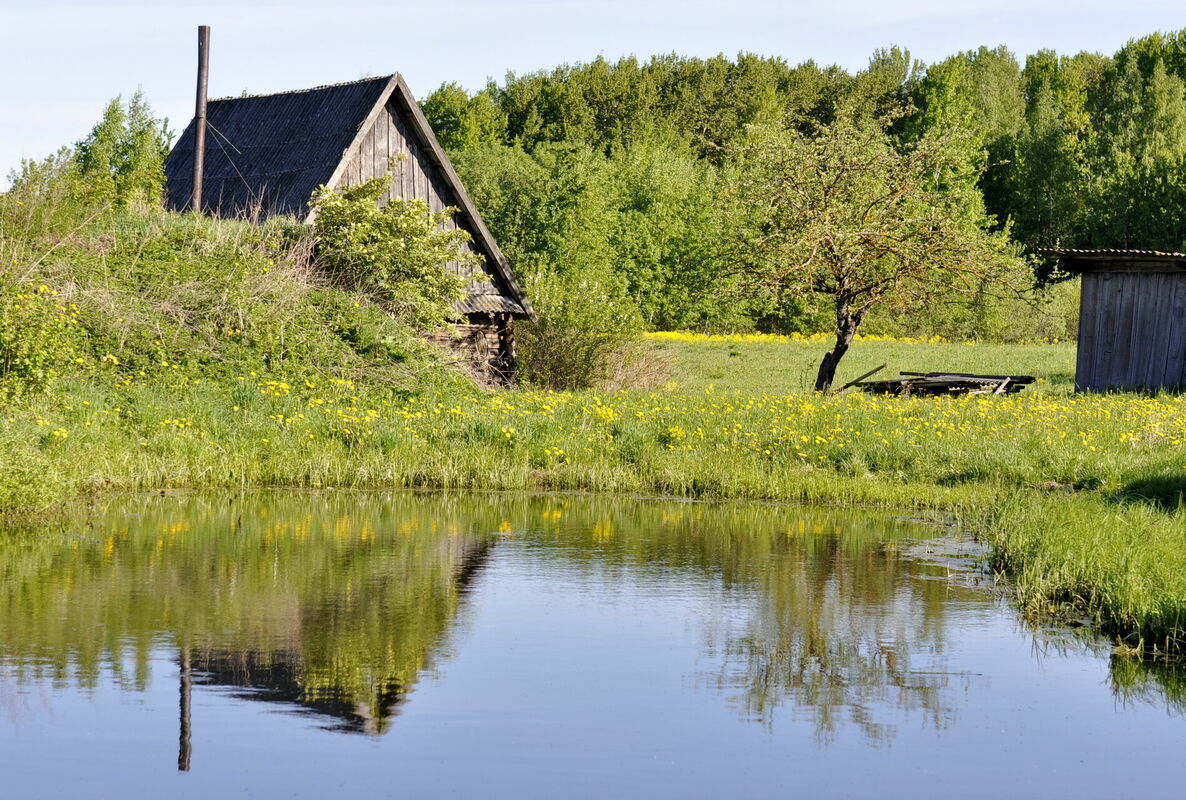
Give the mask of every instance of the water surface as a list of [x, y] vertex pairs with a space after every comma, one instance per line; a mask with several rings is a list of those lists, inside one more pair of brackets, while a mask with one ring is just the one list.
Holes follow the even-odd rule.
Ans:
[[974, 549], [939, 526], [900, 518], [781, 507], [564, 496], [308, 493], [253, 493], [230, 495], [137, 496], [111, 501], [56, 529], [0, 533], [0, 763], [7, 797], [411, 797], [444, 796], [517, 797], [994, 797], [1017, 790], [1049, 797], [1179, 797], [1186, 737], [1181, 669], [1113, 657], [1099, 640], [1022, 626], [1003, 593], [977, 572]]

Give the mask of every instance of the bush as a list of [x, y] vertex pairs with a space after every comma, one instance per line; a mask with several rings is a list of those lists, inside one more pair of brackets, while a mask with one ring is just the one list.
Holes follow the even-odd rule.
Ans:
[[647, 348], [639, 346], [640, 323], [631, 303], [605, 279], [585, 274], [559, 275], [546, 271], [528, 279], [528, 289], [539, 312], [538, 321], [521, 325], [517, 330], [519, 368], [522, 379], [527, 383], [558, 390], [571, 390], [611, 385], [648, 383], [652, 371]]
[[69, 361], [74, 348], [74, 329], [77, 323], [77, 311], [59, 300], [56, 293], [47, 286], [24, 286], [0, 282], [0, 404], [10, 402], [44, 389]]
[[368, 293], [399, 318], [424, 331], [439, 328], [454, 315], [450, 302], [463, 296], [465, 279], [445, 269], [449, 262], [455, 263], [463, 276], [478, 266], [480, 257], [466, 248], [470, 235], [459, 228], [446, 228], [456, 208], [433, 213], [423, 200], [394, 198], [381, 208], [378, 204], [391, 185], [390, 175], [340, 190], [321, 188], [311, 203], [315, 216], [314, 233], [319, 261], [339, 280]]

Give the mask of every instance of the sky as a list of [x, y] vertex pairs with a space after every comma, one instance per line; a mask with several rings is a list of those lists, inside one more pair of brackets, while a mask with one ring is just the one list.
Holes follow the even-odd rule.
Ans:
[[84, 2], [0, 0], [0, 188], [22, 158], [40, 158], [85, 136], [110, 98], [142, 89], [157, 114], [168, 117], [176, 133], [188, 123], [194, 107], [197, 25], [212, 26], [210, 97], [288, 90], [401, 71], [417, 97], [451, 80], [473, 91], [491, 79], [595, 59], [673, 53], [698, 57], [745, 52], [861, 69], [875, 49], [897, 44], [928, 64], [979, 45], [1006, 45], [1021, 57], [1038, 50], [1113, 52], [1129, 40], [1152, 32], [1186, 29], [1186, 6], [1179, 0], [674, 0], [420, 0], [414, 3], [365, 0], [262, 2], [244, 0]]

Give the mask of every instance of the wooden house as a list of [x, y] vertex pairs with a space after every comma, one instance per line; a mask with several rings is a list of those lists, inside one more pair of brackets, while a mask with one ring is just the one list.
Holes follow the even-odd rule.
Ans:
[[[459, 337], [442, 332], [430, 338], [456, 346], [487, 380], [509, 383], [514, 377], [514, 319], [535, 319], [532, 307], [402, 77], [394, 75], [290, 92], [213, 100], [208, 103], [202, 211], [218, 216], [257, 219], [279, 214], [311, 222], [309, 202], [318, 186], [346, 187], [386, 174], [394, 162], [392, 185], [382, 202], [395, 197], [424, 199], [435, 212], [451, 206], [458, 209], [451, 224], [466, 230], [472, 238], [470, 246], [481, 258], [481, 266], [463, 276], [468, 282], [466, 297], [454, 306], [463, 323], [457, 326]], [[166, 203], [174, 210], [186, 210], [192, 199], [195, 121], [191, 121], [166, 160]], [[461, 266], [452, 262], [443, 267], [460, 274]]]
[[1040, 252], [1059, 261], [1060, 269], [1082, 277], [1075, 389], [1082, 391], [1102, 391], [1110, 389], [1186, 389], [1186, 254], [1152, 251], [1051, 249]]

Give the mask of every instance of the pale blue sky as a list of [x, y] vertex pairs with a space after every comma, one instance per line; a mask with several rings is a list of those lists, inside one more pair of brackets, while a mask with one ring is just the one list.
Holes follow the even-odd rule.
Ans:
[[291, 89], [401, 71], [419, 97], [448, 80], [474, 90], [489, 78], [596, 58], [673, 52], [701, 56], [742, 51], [779, 56], [794, 64], [809, 59], [858, 70], [875, 48], [897, 44], [928, 63], [978, 45], [1005, 44], [1021, 56], [1047, 46], [1062, 52], [1096, 50], [1111, 53], [1129, 39], [1155, 31], [1186, 28], [1186, 7], [1181, 0], [743, 0], [444, 0], [399, 3], [374, 0], [255, 2], [247, 0], [84, 2], [0, 0], [0, 181], [24, 157], [40, 157], [83, 136], [98, 117], [107, 98], [142, 87], [157, 112], [168, 116], [177, 131], [192, 117], [197, 24], [212, 25], [210, 96]]

